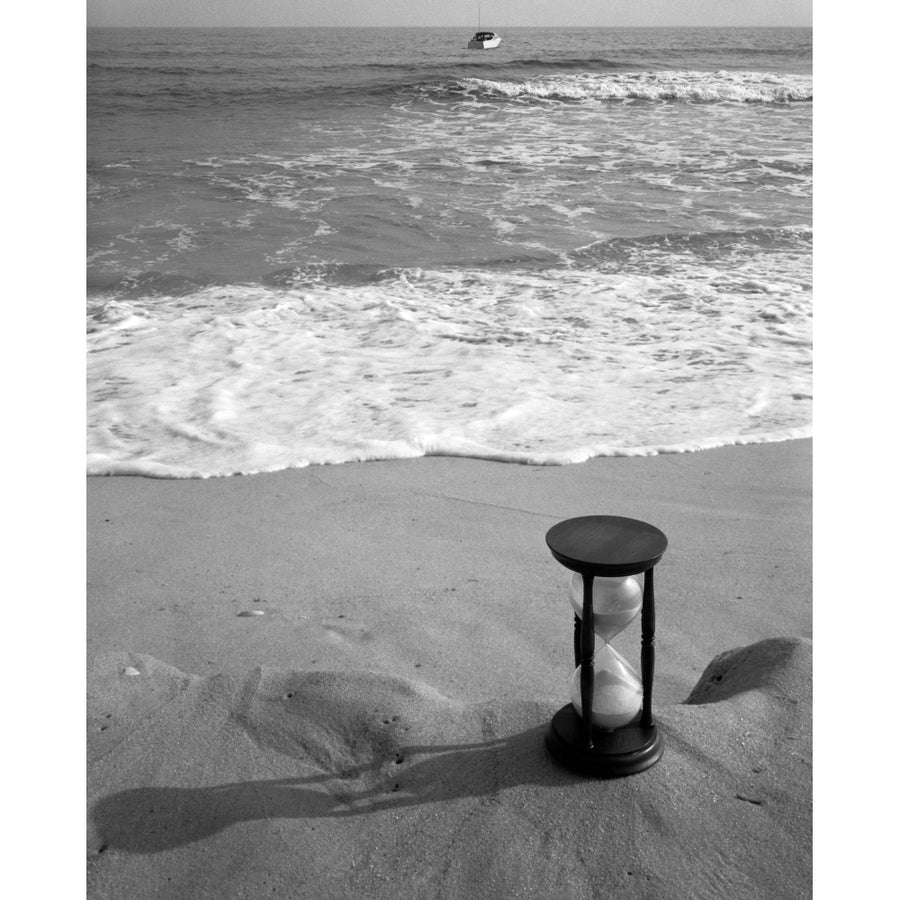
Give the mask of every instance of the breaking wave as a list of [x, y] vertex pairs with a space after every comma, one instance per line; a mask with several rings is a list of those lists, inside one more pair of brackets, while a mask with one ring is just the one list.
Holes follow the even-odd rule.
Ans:
[[500, 80], [480, 78], [468, 78], [426, 88], [431, 93], [452, 95], [465, 94], [484, 100], [543, 101], [673, 101], [703, 103], [791, 103], [812, 101], [812, 79], [808, 76], [753, 72], [718, 72], [664, 71], [660, 72], [585, 72], [545, 75], [523, 80]]

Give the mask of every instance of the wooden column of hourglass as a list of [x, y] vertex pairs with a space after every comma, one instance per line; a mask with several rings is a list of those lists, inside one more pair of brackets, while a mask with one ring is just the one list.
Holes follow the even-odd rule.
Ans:
[[[563, 521], [549, 530], [546, 539], [553, 556], [567, 568], [580, 574], [583, 582], [582, 615], [575, 617], [575, 653], [576, 669], [580, 664], [580, 704], [582, 716], [571, 702], [554, 716], [546, 736], [546, 743], [551, 753], [566, 765], [589, 774], [608, 776], [633, 774], [656, 764], [663, 752], [662, 737], [653, 721], [652, 696], [655, 661], [655, 615], [654, 568], [667, 548], [667, 539], [659, 529], [638, 520], [609, 516], [587, 516]], [[641, 609], [641, 672], [642, 702], [639, 719], [609, 730], [593, 725], [594, 691], [594, 577], [615, 578], [645, 573]]]

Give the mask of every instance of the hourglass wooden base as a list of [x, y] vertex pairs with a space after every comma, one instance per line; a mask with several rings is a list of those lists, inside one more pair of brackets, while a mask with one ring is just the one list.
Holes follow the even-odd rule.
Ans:
[[637, 723], [610, 731], [592, 727], [592, 748], [588, 749], [585, 744], [583, 720], [571, 703], [556, 713], [546, 733], [545, 742], [552, 755], [563, 764], [584, 774], [606, 777], [627, 776], [644, 770], [655, 764], [663, 755], [663, 739], [655, 724], [645, 727]]

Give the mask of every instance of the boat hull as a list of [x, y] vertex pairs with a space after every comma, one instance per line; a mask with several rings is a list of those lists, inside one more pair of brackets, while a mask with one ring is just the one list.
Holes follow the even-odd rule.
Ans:
[[497, 47], [501, 41], [501, 37], [495, 37], [488, 40], [479, 40], [473, 39], [468, 42], [467, 47], [469, 49], [491, 49]]

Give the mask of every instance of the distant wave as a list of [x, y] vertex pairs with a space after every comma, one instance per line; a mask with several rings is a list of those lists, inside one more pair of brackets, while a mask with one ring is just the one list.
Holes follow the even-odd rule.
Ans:
[[225, 75], [233, 75], [242, 76], [247, 74], [245, 69], [238, 67], [218, 65], [205, 66], [191, 65], [172, 66], [172, 65], [109, 64], [93, 62], [87, 65], [88, 72], [103, 73], [111, 73], [144, 76], [148, 75], [185, 77], [213, 75], [217, 77]]
[[[765, 58], [774, 57], [795, 58], [799, 55], [811, 53], [812, 49], [812, 42], [799, 41], [783, 47], [771, 46], [758, 47], [754, 46], [743, 46], [731, 45], [718, 51], [722, 57], [738, 58], [755, 56]], [[685, 45], [677, 49], [673, 48], [668, 51], [674, 56], [688, 56], [711, 51], [709, 46], [693, 45]]]
[[[453, 71], [461, 69], [477, 69], [481, 71], [552, 69], [614, 70], [635, 68], [637, 64], [625, 61], [616, 61], [603, 57], [571, 58], [526, 58], [493, 62], [474, 55], [471, 59], [448, 64], [445, 59], [431, 64], [418, 62], [413, 67], [407, 62], [368, 62], [351, 66], [305, 65], [301, 62], [291, 63], [293, 67], [305, 72], [342, 71], [355, 70], [359, 72], [371, 71], [408, 72]], [[183, 66], [151, 64], [110, 64], [99, 62], [92, 62], [87, 65], [88, 70], [120, 73], [187, 76], [192, 75], [219, 74], [254, 75], [243, 68], [217, 65], [210, 66], [199, 63]]]
[[808, 102], [812, 100], [812, 79], [804, 76], [751, 72], [734, 72], [720, 71], [714, 73], [663, 71], [607, 74], [581, 73], [522, 80], [499, 80], [480, 78], [469, 78], [433, 88], [436, 92], [463, 93], [483, 100], [547, 101], [651, 101], [773, 103]]
[[238, 81], [228, 77], [241, 73], [230, 69], [111, 67], [95, 63], [89, 67], [115, 77], [115, 86], [105, 85], [99, 72], [97, 86], [89, 92], [89, 106], [92, 112], [140, 103], [143, 109], [258, 104], [281, 106], [312, 102], [325, 103], [337, 98], [409, 101], [423, 99], [433, 102], [456, 102], [462, 99], [496, 103], [594, 102], [793, 103], [812, 101], [812, 77], [767, 72], [722, 70], [713, 72], [644, 69], [638, 72], [630, 63], [618, 63], [599, 57], [582, 59], [524, 59], [500, 63], [468, 62], [450, 66], [444, 63], [429, 67], [390, 64], [366, 64], [339, 83], [319, 81], [316, 73], [310, 73], [310, 79], [270, 81], [267, 72], [258, 72]]
[[[571, 58], [529, 58], [495, 61], [486, 60], [481, 57], [474, 58], [449, 65], [445, 62], [437, 63], [433, 66], [417, 65], [414, 71], [442, 70], [453, 71], [473, 69], [483, 72], [505, 72], [511, 74], [522, 71], [557, 70], [612, 71], [634, 69], [638, 68], [638, 64], [627, 61], [616, 61], [603, 57]], [[384, 63], [382, 64], [370, 64], [365, 68], [378, 69], [399, 69], [404, 67], [396, 64]]]

